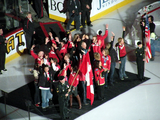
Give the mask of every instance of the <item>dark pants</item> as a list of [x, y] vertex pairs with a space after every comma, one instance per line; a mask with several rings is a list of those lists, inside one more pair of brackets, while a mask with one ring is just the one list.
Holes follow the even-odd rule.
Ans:
[[70, 30], [70, 26], [73, 20], [76, 22], [76, 30], [79, 30], [80, 26], [80, 15], [75, 13], [76, 14], [70, 13], [69, 14], [69, 20], [66, 27], [66, 30]]
[[144, 77], [144, 61], [142, 59], [138, 59], [137, 61], [136, 59], [137, 64], [138, 78], [142, 80]]
[[67, 116], [68, 118], [68, 113], [67, 115], [68, 109], [67, 110], [68, 102], [68, 96], [67, 98], [61, 97], [59, 97], [58, 100], [59, 102], [60, 114], [62, 118], [62, 120], [64, 120]]
[[33, 42], [33, 35], [27, 34], [27, 32], [25, 36], [26, 38], [26, 45], [27, 49], [29, 52], [30, 54], [30, 50], [32, 46]]
[[97, 86], [97, 95], [98, 99], [103, 99], [104, 97], [104, 85], [100, 86]]
[[151, 38], [151, 52], [153, 59], [155, 56], [155, 40], [152, 40]]
[[105, 79], [105, 87], [107, 87], [108, 83], [108, 77], [107, 79], [108, 75], [108, 71], [106, 71], [105, 73], [104, 71]]
[[38, 91], [40, 91], [37, 83], [34, 83], [35, 88], [34, 101], [35, 105], [36, 104], [40, 103], [40, 92]]
[[88, 11], [83, 11], [81, 15], [81, 23], [84, 27], [85, 25], [85, 19], [87, 21], [87, 25], [90, 25], [91, 24], [90, 17], [90, 12]]
[[115, 70], [116, 62], [111, 62], [111, 66], [109, 76], [109, 80], [110, 84], [113, 84], [114, 81], [115, 83], [114, 78], [114, 74]]
[[5, 69], [5, 52], [3, 53], [1, 53], [0, 56], [0, 71]]
[[80, 82], [82, 86], [83, 92], [82, 93], [82, 97], [81, 97], [84, 104], [86, 103], [86, 83], [84, 81], [80, 81]]
[[36, 11], [38, 18], [42, 18], [43, 16], [43, 4], [42, 0], [35, 0], [35, 3], [34, 1]]

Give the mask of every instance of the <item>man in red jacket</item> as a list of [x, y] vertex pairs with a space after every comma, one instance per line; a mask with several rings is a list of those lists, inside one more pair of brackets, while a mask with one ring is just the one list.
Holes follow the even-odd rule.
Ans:
[[97, 39], [99, 43], [99, 39], [101, 42], [102, 49], [106, 48], [105, 47], [105, 40], [104, 42], [105, 39], [108, 35], [108, 24], [106, 24], [106, 28], [105, 33], [102, 37], [102, 32], [100, 28], [97, 32]]

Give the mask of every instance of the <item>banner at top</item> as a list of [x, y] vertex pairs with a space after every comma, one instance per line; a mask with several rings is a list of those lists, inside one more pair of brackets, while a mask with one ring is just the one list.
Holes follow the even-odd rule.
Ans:
[[[67, 16], [65, 12], [67, 7], [66, 2], [66, 0], [48, 0], [49, 12], [49, 16], [52, 20], [53, 19], [64, 22], [67, 18]], [[97, 15], [102, 12], [120, 3], [123, 1], [129, 2], [126, 0], [92, 0], [92, 4], [91, 17], [91, 21], [93, 16], [94, 17], [96, 15]], [[98, 19], [97, 17], [96, 19]]]

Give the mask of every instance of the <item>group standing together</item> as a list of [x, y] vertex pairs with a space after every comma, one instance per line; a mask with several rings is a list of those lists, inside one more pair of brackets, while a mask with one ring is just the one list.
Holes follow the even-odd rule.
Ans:
[[[62, 119], [65, 119], [69, 117], [67, 114], [69, 111], [67, 107], [68, 105], [68, 100], [70, 100], [69, 105], [72, 109], [73, 94], [77, 98], [78, 104], [78, 109], [82, 109], [82, 105], [88, 105], [86, 98], [86, 82], [85, 76], [79, 69], [82, 62], [83, 57], [89, 52], [92, 67], [93, 75], [94, 73], [95, 88], [97, 92], [97, 99], [101, 100], [105, 99], [104, 91], [109, 85], [113, 86], [116, 81], [114, 79], [114, 75], [116, 63], [117, 61], [120, 65], [119, 70], [119, 79], [122, 80], [127, 79], [128, 77], [125, 72], [125, 66], [127, 54], [124, 42], [125, 28], [124, 26], [123, 29], [122, 37], [119, 37], [115, 46], [116, 49], [114, 49], [115, 34], [112, 32], [111, 42], [105, 44], [105, 39], [108, 35], [108, 23], [105, 27], [105, 32], [103, 35], [102, 30], [97, 30], [97, 35], [91, 38], [86, 34], [76, 34], [72, 35], [71, 33], [67, 34], [65, 38], [61, 39], [53, 35], [52, 30], [47, 34], [50, 36], [45, 38], [45, 44], [41, 45], [41, 47], [37, 47], [34, 43], [32, 38], [35, 33], [34, 25], [32, 20], [31, 13], [27, 13], [27, 17], [24, 21], [24, 29], [26, 38], [26, 42], [28, 53], [32, 55], [35, 61], [34, 69], [30, 69], [34, 76], [35, 80], [34, 84], [35, 86], [35, 94], [34, 98], [35, 106], [38, 107], [41, 105], [43, 110], [46, 111], [48, 107], [53, 107], [52, 99], [56, 93], [59, 102], [60, 112]], [[90, 19], [91, 4], [92, 0], [68, 0], [68, 9], [70, 18], [65, 31], [69, 31], [70, 24], [74, 19], [76, 22], [76, 29], [79, 30], [80, 22], [85, 29], [85, 19], [88, 26], [92, 26]], [[138, 47], [136, 51], [138, 74], [139, 79], [142, 80], [144, 79], [144, 48], [141, 42], [138, 42]], [[5, 43], [7, 43], [3, 36], [3, 32], [0, 28], [0, 55], [6, 57], [2, 53], [3, 47]], [[6, 71], [5, 67], [1, 65], [0, 70]], [[0, 63], [4, 65], [3, 60], [2, 56], [0, 59]], [[81, 16], [81, 23], [80, 20], [80, 14]], [[143, 22], [142, 25], [143, 28]]]

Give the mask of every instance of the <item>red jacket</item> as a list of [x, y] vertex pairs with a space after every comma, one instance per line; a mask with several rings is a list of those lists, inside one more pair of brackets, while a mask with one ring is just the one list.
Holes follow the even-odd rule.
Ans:
[[102, 64], [103, 68], [108, 68], [106, 69], [110, 70], [111, 62], [111, 58], [108, 54], [107, 56], [102, 56], [101, 59]]
[[91, 44], [92, 48], [94, 54], [96, 52], [100, 53], [101, 51], [101, 47], [97, 42], [96, 44], [94, 43]]
[[[77, 72], [71, 72], [69, 78], [68, 82], [70, 86], [71, 85], [75, 87], [79, 84], [79, 75], [76, 76], [76, 79], [75, 77], [76, 73]], [[72, 81], [74, 80], [74, 82]], [[73, 82], [73, 85], [72, 83]], [[75, 78], [75, 79], [74, 79], [74, 78]]]
[[105, 39], [108, 35], [108, 30], [106, 29], [105, 33], [102, 37], [102, 35], [97, 35], [97, 39], [98, 41], [101, 40], [101, 45], [104, 50], [105, 46], [105, 42], [104, 41]]
[[117, 55], [119, 61], [120, 59], [120, 57], [125, 57], [126, 55], [126, 51], [124, 43], [123, 45], [118, 45], [117, 48], [117, 53], [118, 57]]
[[98, 86], [104, 85], [105, 83], [105, 79], [106, 78], [102, 77], [102, 72], [105, 70], [103, 69], [100, 70], [99, 68], [95, 68], [94, 72], [95, 78], [96, 83], [97, 81]]
[[67, 47], [68, 47], [66, 43], [60, 50], [59, 53], [62, 54], [63, 54], [63, 57], [67, 52]]
[[38, 63], [40, 66], [41, 62], [42, 59], [38, 57], [39, 56], [32, 51], [34, 50], [32, 50], [30, 51], [33, 58], [35, 59], [35, 63]]
[[51, 50], [49, 53], [49, 58], [56, 58], [58, 63], [59, 63], [59, 60], [55, 52], [53, 51], [55, 50]]

